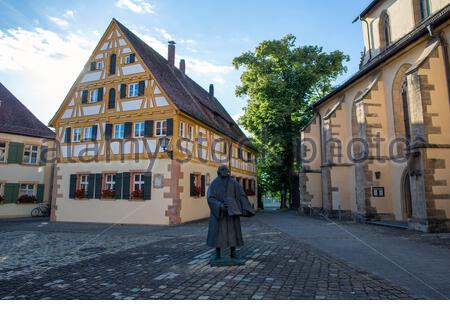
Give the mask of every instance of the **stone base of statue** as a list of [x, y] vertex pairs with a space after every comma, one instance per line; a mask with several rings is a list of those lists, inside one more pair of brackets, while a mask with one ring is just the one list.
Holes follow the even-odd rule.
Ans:
[[210, 258], [210, 266], [213, 267], [225, 267], [236, 266], [240, 266], [245, 264], [245, 260], [238, 257], [236, 258], [226, 257], [222, 257], [218, 259], [215, 255]]

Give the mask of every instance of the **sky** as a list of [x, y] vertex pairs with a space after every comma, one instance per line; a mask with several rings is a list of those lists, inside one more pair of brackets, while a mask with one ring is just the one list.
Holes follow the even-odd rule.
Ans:
[[363, 46], [361, 24], [352, 22], [371, 0], [227, 0], [85, 0], [69, 1], [0, 0], [0, 81], [46, 125], [57, 110], [91, 54], [113, 17], [137, 34], [147, 43], [163, 55], [167, 57], [167, 41], [176, 40], [176, 57], [186, 59], [186, 73], [206, 89], [212, 82], [215, 86], [215, 94], [230, 114], [237, 119], [246, 103], [246, 98], [236, 98], [235, 93], [242, 70], [235, 70], [231, 65], [233, 58], [249, 50], [254, 50], [261, 41], [281, 38], [290, 33], [297, 37], [297, 45], [319, 45], [326, 51], [340, 50], [350, 56], [347, 74], [339, 79], [336, 84], [340, 83], [357, 71]]

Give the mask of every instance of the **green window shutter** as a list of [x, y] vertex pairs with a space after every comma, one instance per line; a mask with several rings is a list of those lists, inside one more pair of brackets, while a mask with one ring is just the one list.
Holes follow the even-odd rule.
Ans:
[[173, 119], [167, 119], [167, 136], [172, 136], [173, 134]]
[[195, 176], [194, 174], [190, 174], [190, 195], [191, 197], [195, 196], [194, 187], [195, 189]]
[[122, 173], [117, 173], [115, 177], [115, 198], [118, 199], [122, 199], [122, 185], [123, 177]]
[[129, 199], [130, 197], [130, 174], [129, 172], [125, 172], [121, 175], [123, 176], [122, 185], [122, 199]]
[[92, 128], [92, 141], [97, 141], [98, 130], [98, 126], [97, 125], [93, 125]]
[[100, 88], [98, 88], [98, 100], [99, 102], [103, 101], [103, 96], [104, 88], [102, 87]]
[[127, 139], [131, 138], [132, 136], [132, 124], [133, 126], [132, 122], [126, 122], [124, 125], [124, 138]]
[[95, 178], [95, 174], [89, 174], [88, 178], [88, 182], [87, 197], [88, 199], [92, 199], [94, 196], [94, 188]]
[[87, 104], [88, 98], [88, 92], [87, 90], [83, 90], [82, 93], [82, 99], [81, 97], [82, 102], [81, 103], [83, 104]]
[[14, 164], [18, 164], [22, 163], [23, 154], [24, 146], [22, 143], [10, 142], [8, 148], [8, 163]]
[[44, 197], [45, 185], [43, 184], [38, 184], [37, 187], [37, 191], [36, 195], [37, 201], [38, 203], [42, 203], [44, 201]]
[[145, 81], [139, 81], [139, 89], [138, 94], [139, 96], [143, 96], [145, 93]]
[[16, 183], [6, 183], [4, 189], [4, 202], [7, 203], [16, 203], [19, 195], [19, 191], [20, 185]]
[[71, 174], [70, 177], [69, 194], [69, 198], [71, 199], [75, 199], [77, 183], [77, 175], [75, 174]]
[[120, 87], [120, 98], [122, 99], [126, 98], [126, 94], [127, 86], [126, 84], [121, 84]]
[[206, 179], [205, 175], [202, 175], [201, 178], [201, 196], [204, 197], [205, 197], [206, 191]]
[[143, 196], [144, 200], [151, 200], [151, 187], [152, 173], [150, 172], [146, 172], [144, 176], [144, 183]]
[[94, 198], [97, 199], [101, 199], [102, 191], [102, 185], [103, 187], [102, 180], [102, 174], [95, 174], [95, 193]]
[[145, 120], [144, 135], [146, 137], [152, 137], [153, 135], [153, 121], [151, 120], [147, 120], [146, 122]]
[[112, 124], [107, 123], [105, 127], [105, 140], [111, 140], [112, 138], [112, 134], [113, 128]]

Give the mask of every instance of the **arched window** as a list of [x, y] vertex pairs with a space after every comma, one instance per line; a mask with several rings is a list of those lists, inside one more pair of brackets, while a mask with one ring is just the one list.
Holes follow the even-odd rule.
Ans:
[[112, 88], [109, 90], [109, 94], [108, 107], [110, 109], [115, 109], [115, 105], [116, 91], [114, 88]]
[[408, 91], [408, 87], [406, 79], [403, 80], [401, 91], [402, 100], [403, 112], [404, 119], [405, 133], [405, 137], [407, 141], [411, 142], [411, 134], [410, 125], [409, 110]]
[[421, 22], [430, 16], [431, 12], [430, 0], [413, 0], [413, 4], [415, 20], [416, 24], [420, 23]]
[[384, 11], [383, 11], [380, 17], [379, 29], [380, 39], [380, 49], [384, 49], [390, 45], [391, 41], [390, 20], [386, 10]]
[[114, 75], [116, 72], [116, 54], [112, 54], [110, 57], [109, 72], [110, 75]]

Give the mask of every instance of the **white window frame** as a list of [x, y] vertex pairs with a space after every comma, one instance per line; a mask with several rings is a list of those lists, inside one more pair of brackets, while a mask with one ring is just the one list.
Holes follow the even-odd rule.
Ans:
[[[24, 146], [23, 157], [23, 163], [28, 164], [33, 164], [33, 165], [38, 163], [39, 153], [39, 146], [35, 145], [26, 145]], [[25, 154], [30, 153], [27, 155]], [[26, 158], [27, 156], [28, 158], [28, 159]], [[32, 156], [34, 155], [35, 157]], [[33, 160], [34, 158], [34, 162]]]
[[180, 121], [179, 126], [179, 135], [180, 137], [185, 138], [186, 128], [186, 124], [182, 121]]
[[81, 128], [73, 128], [73, 137], [72, 141], [75, 142], [80, 142], [81, 140], [82, 131]]
[[19, 187], [19, 197], [26, 195], [30, 197], [35, 196], [35, 192], [36, 188], [35, 189], [35, 184], [27, 183], [21, 183]]
[[98, 102], [98, 90], [96, 89], [92, 90], [90, 90], [89, 95], [89, 102], [92, 103]]
[[139, 83], [131, 83], [128, 87], [128, 96], [129, 98], [138, 97], [139, 95]]
[[131, 55], [127, 55], [125, 58], [125, 63], [126, 65], [131, 64]]
[[[131, 191], [137, 191], [136, 187], [137, 185], [139, 189], [142, 193], [144, 185], [145, 184], [144, 179], [144, 174], [142, 173], [136, 173], [134, 174], [133, 175], [133, 190]], [[139, 179], [136, 178], [139, 177]]]
[[167, 135], [167, 120], [159, 120], [155, 122], [155, 136], [160, 137], [168, 136]]
[[115, 185], [116, 183], [114, 178], [115, 176], [115, 174], [105, 174], [105, 188], [106, 190], [115, 191]]
[[97, 62], [96, 63], [96, 70], [101, 70], [103, 67], [103, 62], [99, 61]]
[[93, 135], [93, 127], [91, 126], [89, 127], [84, 127], [83, 133], [84, 135], [84, 141], [92, 141]]
[[[115, 124], [114, 127], [114, 138], [117, 139], [124, 139], [124, 124]], [[119, 127], [119, 131], [118, 129]]]
[[5, 163], [7, 162], [8, 150], [8, 143], [5, 141], [0, 141], [0, 145], [4, 144], [4, 147], [0, 146], [0, 163]]
[[79, 189], [85, 191], [83, 192], [87, 192], [88, 191], [89, 181], [89, 175], [79, 175]]
[[145, 122], [138, 122], [134, 123], [134, 136], [135, 138], [139, 138], [144, 137], [145, 131]]

